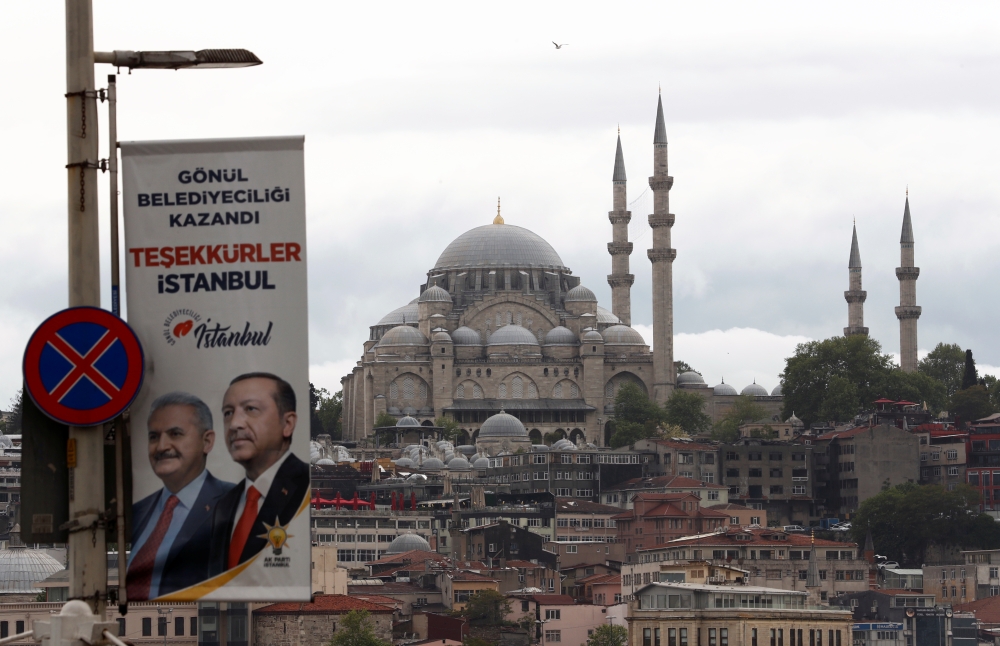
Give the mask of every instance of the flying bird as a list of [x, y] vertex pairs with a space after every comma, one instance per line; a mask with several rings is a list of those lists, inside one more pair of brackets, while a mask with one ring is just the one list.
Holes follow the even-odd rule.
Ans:
[[563, 47], [568, 45], [568, 43], [566, 44], [559, 44], [554, 41], [552, 41], [553, 44], [557, 50], [562, 48]]

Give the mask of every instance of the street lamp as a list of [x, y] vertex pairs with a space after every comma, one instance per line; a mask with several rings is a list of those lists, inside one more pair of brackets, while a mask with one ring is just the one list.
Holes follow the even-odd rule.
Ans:
[[167, 632], [169, 627], [170, 619], [173, 609], [172, 607], [157, 607], [157, 611], [158, 615], [167, 615], [166, 620], [164, 627], [163, 633], [164, 641], [164, 646], [166, 646], [167, 640], [166, 641]]
[[[220, 50], [145, 52], [120, 51], [107, 53], [94, 51], [92, 0], [65, 0], [67, 137], [68, 295], [69, 306], [100, 306], [99, 235], [97, 200], [97, 169], [111, 170], [112, 260], [112, 310], [118, 313], [117, 145], [114, 84], [110, 82], [107, 94], [95, 87], [94, 63], [106, 63], [122, 67], [168, 69], [245, 67], [262, 63], [258, 58], [246, 50]], [[69, 587], [70, 599], [87, 599], [95, 613], [103, 616], [107, 595], [106, 536], [95, 510], [104, 509], [104, 435], [102, 427], [69, 427], [69, 441], [75, 444], [79, 466], [68, 469], [72, 494], [69, 499], [69, 518], [78, 519], [79, 527], [69, 537], [67, 557], [71, 565]], [[121, 600], [120, 611], [125, 613], [124, 502], [121, 435], [121, 420], [115, 422], [119, 567]], [[98, 159], [97, 98], [110, 99], [111, 145], [107, 162]]]

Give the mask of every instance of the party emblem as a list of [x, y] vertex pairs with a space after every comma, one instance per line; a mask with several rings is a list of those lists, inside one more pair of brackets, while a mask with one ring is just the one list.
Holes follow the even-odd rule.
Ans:
[[274, 525], [270, 525], [265, 522], [263, 523], [268, 532], [257, 537], [262, 538], [266, 538], [270, 544], [273, 550], [275, 556], [281, 555], [283, 547], [289, 538], [295, 537], [287, 533], [287, 525], [282, 526], [278, 517], [276, 517]]

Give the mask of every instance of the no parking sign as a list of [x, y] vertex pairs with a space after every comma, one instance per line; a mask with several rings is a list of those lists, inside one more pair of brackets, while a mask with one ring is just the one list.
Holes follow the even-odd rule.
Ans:
[[24, 355], [23, 368], [26, 390], [39, 409], [54, 420], [73, 426], [96, 426], [115, 418], [131, 404], [141, 388], [144, 371], [144, 358], [141, 344], [132, 329], [121, 319], [102, 309], [91, 307], [74, 307], [59, 312], [46, 319], [35, 331], [29, 341]]

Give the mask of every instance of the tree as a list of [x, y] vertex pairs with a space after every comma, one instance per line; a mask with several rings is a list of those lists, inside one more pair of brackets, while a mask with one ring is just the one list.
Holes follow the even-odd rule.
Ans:
[[884, 397], [898, 401], [926, 402], [930, 410], [937, 412], [944, 409], [948, 406], [948, 400], [946, 386], [940, 381], [921, 372], [905, 372], [899, 369], [894, 369], [887, 376], [882, 393]]
[[398, 420], [392, 415], [386, 412], [380, 412], [377, 416], [374, 422], [374, 428], [390, 427], [395, 427]]
[[859, 398], [856, 386], [845, 378], [839, 375], [831, 375], [827, 385], [827, 392], [824, 398], [819, 411], [820, 419], [841, 422], [845, 422], [854, 418], [858, 411]]
[[505, 618], [511, 611], [511, 602], [506, 596], [496, 590], [484, 589], [476, 592], [470, 596], [464, 608], [461, 612], [462, 616], [468, 618], [470, 622], [479, 625], [498, 625], [504, 622]]
[[724, 442], [735, 442], [739, 437], [739, 428], [742, 424], [760, 421], [767, 417], [767, 410], [762, 406], [756, 403], [752, 395], [739, 395], [734, 401], [732, 406], [715, 425], [712, 432], [712, 438]]
[[448, 441], [454, 441], [460, 432], [460, 425], [451, 417], [443, 415], [435, 419], [434, 425], [442, 428], [442, 439]]
[[636, 383], [630, 381], [625, 383], [619, 388], [615, 398], [615, 418], [612, 423], [613, 432], [610, 441], [610, 447], [617, 448], [633, 444], [637, 441], [659, 435], [658, 427], [663, 419], [664, 415], [662, 409], [646, 395]]
[[628, 630], [623, 626], [611, 624], [600, 624], [593, 632], [587, 641], [587, 646], [625, 646], [628, 639]]
[[680, 360], [674, 361], [675, 370], [675, 374], [679, 375], [685, 372], [698, 372], [694, 368], [684, 361]]
[[946, 390], [946, 394], [949, 398], [961, 388], [963, 371], [965, 362], [965, 353], [958, 344], [952, 344], [938, 343], [936, 347], [922, 360], [918, 364], [918, 372], [935, 379], [942, 383]]
[[956, 392], [951, 399], [948, 412], [965, 422], [970, 422], [988, 416], [997, 410], [990, 398], [989, 394], [985, 387], [978, 384]]
[[665, 404], [664, 409], [663, 421], [668, 424], [678, 426], [686, 433], [692, 435], [709, 431], [711, 427], [711, 419], [704, 411], [705, 401], [703, 397], [696, 393], [690, 393], [675, 389]]
[[329, 646], [391, 646], [392, 642], [381, 639], [376, 635], [373, 622], [367, 610], [353, 610], [342, 616], [332, 639], [328, 642]]
[[990, 517], [978, 511], [979, 498], [977, 490], [962, 484], [952, 492], [935, 485], [920, 485], [906, 483], [885, 489], [862, 503], [852, 523], [852, 538], [860, 544], [870, 530], [876, 552], [904, 565], [919, 567], [924, 561], [928, 548], [933, 545], [963, 549], [993, 549], [1000, 546], [1000, 525]]
[[328, 397], [323, 397], [320, 402], [317, 414], [323, 425], [325, 432], [329, 434], [332, 439], [338, 440], [342, 438], [343, 391], [341, 390]]
[[964, 390], [977, 385], [979, 380], [975, 362], [973, 358], [973, 354], [971, 349], [967, 349], [965, 355], [965, 360], [962, 380], [961, 389]]
[[23, 403], [23, 389], [18, 389], [11, 400], [10, 409], [11, 414], [9, 420], [0, 420], [0, 430], [5, 434], [17, 435], [22, 433]]

